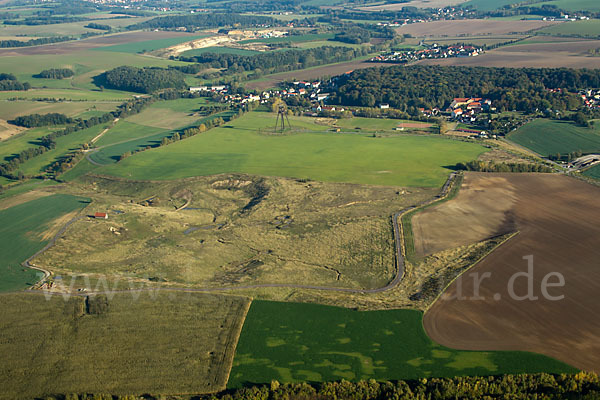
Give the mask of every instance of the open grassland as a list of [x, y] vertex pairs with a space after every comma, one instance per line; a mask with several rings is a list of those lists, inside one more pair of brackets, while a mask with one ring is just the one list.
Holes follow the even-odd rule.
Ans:
[[576, 35], [585, 36], [596, 37], [600, 36], [600, 20], [594, 19], [590, 20], [564, 23], [562, 24], [549, 27], [543, 29], [539, 32], [547, 33], [555, 35]]
[[151, 136], [164, 131], [164, 129], [137, 124], [126, 120], [121, 120], [111, 128], [97, 140], [95, 144], [100, 147], [107, 146], [148, 136]]
[[115, 180], [90, 176], [82, 178], [80, 185], [74, 188], [79, 193], [88, 193], [93, 199], [93, 211], [110, 211], [109, 220], [81, 220], [73, 224], [57, 244], [36, 259], [36, 263], [57, 273], [69, 275], [80, 273], [95, 275], [130, 276], [147, 282], [151, 279], [169, 285], [189, 284], [204, 287], [236, 287], [260, 284], [306, 285], [348, 288], [378, 288], [386, 286], [395, 276], [395, 252], [391, 216], [394, 212], [434, 196], [436, 189], [413, 189], [297, 181], [283, 178], [264, 178], [240, 175], [220, 176], [159, 183]]
[[155, 395], [178, 393], [203, 393], [220, 391], [225, 387], [235, 347], [248, 305], [246, 298], [194, 294], [146, 292], [136, 294], [118, 294], [108, 300], [105, 296], [64, 298], [56, 295], [47, 301], [41, 294], [17, 294], [0, 296], [0, 311], [3, 317], [3, 328], [0, 332], [0, 349], [3, 359], [0, 369], [0, 399], [20, 399], [43, 398], [47, 395], [59, 393], [110, 393], [116, 395], [151, 393]]
[[[600, 345], [597, 338], [600, 333], [600, 321], [597, 317], [599, 271], [597, 267], [600, 254], [600, 228], [597, 223], [600, 218], [599, 188], [566, 176], [551, 174], [499, 174], [467, 173], [464, 184], [475, 190], [481, 180], [487, 181], [492, 177], [503, 179], [502, 187], [511, 188], [503, 194], [499, 193], [495, 202], [514, 204], [504, 214], [512, 220], [518, 234], [490, 254], [450, 286], [443, 296], [426, 312], [424, 322], [427, 333], [437, 342], [454, 348], [477, 350], [521, 350], [537, 352], [556, 358], [582, 369], [597, 371], [600, 364]], [[439, 219], [437, 235], [453, 235], [456, 219], [468, 205], [469, 196], [459, 196], [439, 209], [439, 213], [430, 217]], [[486, 211], [495, 212], [495, 203], [480, 204], [479, 222], [471, 220], [471, 226], [484, 227], [490, 224]], [[526, 256], [533, 256], [533, 266], [529, 268]], [[549, 282], [546, 296], [543, 291], [544, 282]], [[454, 208], [453, 217], [447, 212], [446, 208]], [[487, 275], [477, 285], [473, 281]], [[558, 276], [564, 277], [562, 286]]]
[[416, 37], [437, 37], [467, 35], [480, 35], [484, 34], [495, 35], [502, 35], [512, 33], [522, 33], [562, 23], [556, 22], [537, 20], [526, 20], [508, 21], [474, 19], [470, 20], [447, 20], [409, 24], [396, 29], [399, 34], [410, 34]]
[[505, 373], [546, 372], [574, 372], [573, 368], [544, 356], [517, 352], [469, 352], [453, 350], [434, 343], [425, 334], [422, 324], [422, 312], [413, 310], [398, 310], [359, 312], [347, 309], [311, 304], [286, 303], [254, 301], [247, 316], [238, 345], [228, 387], [235, 388], [254, 383], [267, 383], [274, 379], [280, 382], [324, 381], [373, 379], [380, 380], [413, 379], [428, 377], [451, 377], [465, 375], [500, 375]]
[[34, 147], [37, 140], [43, 136], [52, 132], [51, 127], [39, 127], [22, 131], [20, 133], [0, 142], [0, 161], [8, 161], [12, 156], [17, 155], [22, 151], [30, 147]]
[[130, 53], [145, 53], [169, 47], [190, 41], [206, 37], [208, 35], [191, 35], [189, 36], [183, 36], [150, 40], [119, 44], [115, 45], [96, 48], [95, 50], [109, 51], [113, 52]]
[[583, 173], [585, 175], [596, 179], [600, 179], [600, 165], [597, 165], [587, 170]]
[[464, 6], [469, 8], [473, 7], [481, 11], [492, 11], [498, 9], [507, 5], [511, 5], [520, 2], [520, 0], [470, 0], [463, 4]]
[[78, 117], [89, 111], [113, 111], [119, 103], [101, 103], [79, 102], [54, 102], [32, 101], [0, 101], [0, 118], [6, 120], [10, 120], [22, 115], [56, 113], [61, 113], [71, 117]]
[[476, 46], [490, 46], [515, 40], [518, 40], [527, 37], [526, 35], [501, 35], [485, 36], [487, 35], [479, 36], [470, 35], [466, 36], [444, 37], [442, 38], [438, 37], [425, 39], [425, 42], [429, 44], [447, 45], [460, 44], [468, 44]]
[[[132, 93], [113, 90], [86, 89], [72, 88], [34, 88], [27, 91], [18, 92], [12, 91], [6, 91], [0, 92], [0, 100], [8, 100], [17, 99], [25, 101], [37, 101], [41, 99], [54, 99], [58, 101], [85, 101], [91, 103], [92, 108], [95, 102], [107, 102], [116, 103], [115, 106], [122, 102], [132, 99], [134, 94]], [[87, 84], [91, 85], [91, 81]]]
[[[175, 132], [172, 130], [137, 124], [129, 123], [120, 126], [115, 132], [109, 131], [107, 138], [116, 142], [101, 148], [90, 155], [90, 159], [100, 164], [111, 164], [117, 162], [123, 153], [146, 149], [148, 147], [156, 147], [160, 145], [163, 138], [171, 135]], [[184, 126], [180, 126], [177, 118], [162, 120], [155, 115], [169, 115], [170, 113], [177, 114], [177, 112], [170, 110], [165, 110], [163, 114], [155, 114], [149, 117], [150, 121], [165, 126], [169, 124], [176, 125], [179, 131], [188, 126], [192, 125], [196, 126], [207, 120], [219, 117], [226, 118], [230, 117], [232, 113], [230, 110], [205, 117], [196, 116], [191, 118], [185, 117], [182, 121], [188, 123]], [[118, 139], [121, 132], [129, 138], [123, 141]]]
[[23, 268], [20, 264], [44, 246], [50, 239], [52, 232], [56, 233], [60, 227], [55, 226], [55, 220], [57, 221], [66, 214], [73, 213], [87, 205], [87, 199], [68, 195], [54, 195], [47, 197], [43, 197], [8, 208], [0, 211], [0, 252], [2, 256], [0, 260], [0, 291], [8, 291], [17, 290], [33, 284], [40, 279], [41, 272], [27, 268]]
[[485, 150], [480, 145], [432, 137], [400, 136], [376, 138], [363, 135], [326, 133], [329, 127], [315, 124], [313, 119], [296, 117], [289, 118], [297, 134], [273, 135], [274, 113], [253, 112], [231, 122], [224, 126], [176, 143], [130, 157], [115, 165], [101, 169], [102, 173], [135, 179], [168, 179], [233, 172], [240, 172], [260, 175], [305, 178], [325, 181], [404, 186], [440, 186], [445, 179], [447, 171], [444, 166], [475, 158]]
[[375, 11], [388, 10], [392, 11], [396, 10], [400, 10], [404, 7], [409, 6], [409, 7], [426, 8], [443, 8], [448, 6], [452, 6], [459, 5], [463, 3], [468, 0], [408, 0], [410, 1], [399, 3], [394, 3], [372, 6], [367, 6], [359, 8], [366, 11]]
[[153, 104], [149, 107], [138, 114], [127, 118], [127, 121], [148, 126], [166, 129], [176, 129], [192, 125], [203, 117], [199, 112], [200, 107], [206, 104], [206, 99], [201, 98], [197, 99], [181, 99], [166, 101], [160, 101]]
[[323, 41], [334, 38], [335, 34], [331, 33], [323, 33], [319, 34], [314, 34], [294, 35], [282, 37], [269, 38], [253, 39], [243, 41], [239, 42], [242, 44], [247, 43], [282, 43], [289, 42], [296, 43], [316, 41]]
[[302, 49], [307, 49], [320, 47], [327, 46], [344, 47], [359, 48], [365, 46], [364, 44], [354, 44], [335, 41], [309, 41], [305, 42], [297, 43], [296, 46]]
[[346, 129], [357, 131], [371, 132], [384, 131], [393, 131], [397, 128], [404, 128], [407, 130], [428, 130], [433, 124], [404, 120], [379, 118], [370, 118], [354, 117], [352, 118], [348, 118], [338, 119], [333, 121], [333, 126], [340, 127], [345, 131]]
[[88, 143], [103, 130], [107, 128], [111, 124], [101, 124], [82, 130], [73, 133], [69, 135], [63, 136], [56, 139], [56, 147], [42, 154], [27, 161], [18, 168], [27, 176], [35, 176], [44, 173], [47, 167], [51, 165], [69, 153], [80, 148], [84, 143]]
[[600, 152], [600, 135], [595, 130], [580, 127], [570, 122], [558, 121], [543, 119], [537, 119], [523, 126], [513, 133], [508, 136], [509, 140], [528, 148], [544, 156], [560, 153], [567, 153], [580, 150], [585, 153]]

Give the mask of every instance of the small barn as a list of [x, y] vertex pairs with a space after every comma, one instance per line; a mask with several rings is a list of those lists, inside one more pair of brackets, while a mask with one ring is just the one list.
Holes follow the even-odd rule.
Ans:
[[97, 212], [94, 214], [94, 218], [97, 219], [108, 219], [108, 214], [103, 212]]

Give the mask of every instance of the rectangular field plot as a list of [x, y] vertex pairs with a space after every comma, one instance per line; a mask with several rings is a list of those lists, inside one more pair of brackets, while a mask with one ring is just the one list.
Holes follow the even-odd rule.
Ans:
[[374, 138], [368, 135], [329, 133], [330, 126], [316, 124], [313, 118], [290, 117], [293, 133], [282, 135], [273, 133], [276, 114], [263, 112], [252, 112], [221, 127], [167, 146], [137, 154], [102, 170], [102, 173], [134, 179], [168, 179], [238, 172], [262, 175], [313, 179], [322, 181], [404, 186], [441, 186], [449, 171], [443, 167], [474, 159], [486, 149], [477, 144], [453, 141], [433, 136], [426, 137], [402, 135], [391, 137]]
[[0, 261], [0, 292], [5, 291], [19, 290], [33, 284], [40, 279], [40, 272], [20, 266], [20, 264], [44, 246], [59, 229], [56, 223], [66, 223], [70, 218], [64, 216], [74, 216], [77, 211], [87, 206], [88, 200], [80, 197], [59, 194], [47, 197], [43, 197], [5, 209], [0, 210], [0, 252], [1, 256]]
[[248, 303], [244, 298], [185, 293], [146, 292], [138, 293], [139, 297], [124, 293], [108, 297], [100, 294], [97, 298], [73, 297], [67, 300], [60, 296], [54, 296], [47, 301], [43, 295], [25, 294], [0, 296], [0, 312], [3, 317], [4, 326], [0, 333], [0, 352], [3, 358], [0, 368], [0, 399], [20, 399], [43, 398], [47, 395], [59, 393], [110, 393], [116, 395], [147, 393], [158, 395], [166, 393], [202, 393], [220, 391], [225, 386], [235, 346]]
[[274, 380], [286, 382], [376, 379], [380, 380], [413, 379], [428, 377], [450, 377], [464, 375], [498, 375], [506, 373], [543, 372], [571, 372], [573, 368], [545, 356], [520, 352], [469, 352], [450, 349], [433, 343], [426, 335], [422, 328], [422, 312], [411, 310], [375, 311], [362, 312], [327, 306], [307, 304], [254, 301], [247, 316], [238, 345], [228, 386], [234, 388], [253, 383], [265, 383]]
[[523, 126], [513, 133], [508, 136], [510, 140], [520, 145], [528, 148], [544, 156], [560, 153], [567, 153], [580, 150], [585, 153], [597, 152], [600, 151], [600, 135], [594, 130], [587, 128], [580, 127], [570, 122], [558, 121], [543, 119], [537, 119]]

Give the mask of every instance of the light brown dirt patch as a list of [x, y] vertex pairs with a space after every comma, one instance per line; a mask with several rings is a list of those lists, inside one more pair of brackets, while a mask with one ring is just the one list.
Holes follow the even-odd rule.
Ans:
[[460, 192], [454, 200], [446, 202], [416, 214], [412, 220], [416, 254], [421, 257], [435, 253], [440, 251], [478, 242], [489, 238], [511, 232], [514, 228], [509, 211], [513, 206], [515, 199], [514, 187], [505, 179], [501, 177], [488, 175], [481, 177], [477, 175], [466, 174]]
[[[598, 310], [600, 287], [600, 224], [599, 188], [562, 175], [538, 174], [495, 174], [512, 186], [517, 197], [512, 209], [519, 234], [503, 245], [449, 287], [445, 294], [425, 314], [424, 325], [431, 338], [440, 344], [459, 349], [482, 350], [518, 350], [538, 352], [556, 358], [580, 368], [598, 372], [600, 367], [600, 314]], [[550, 296], [565, 296], [559, 300], [553, 300], [541, 291], [543, 279], [551, 273], [560, 273], [564, 278], [564, 287], [550, 287], [546, 290]], [[514, 278], [515, 274], [528, 272], [527, 256], [533, 256], [532, 293], [537, 299], [519, 299], [511, 294], [510, 283], [513, 277], [513, 292], [519, 297], [528, 293], [529, 280], [523, 275]], [[473, 272], [480, 277], [487, 273], [490, 277], [482, 281], [480, 285], [474, 285]], [[472, 182], [488, 179], [485, 174], [469, 174]], [[558, 279], [555, 275], [548, 282], [557, 283]], [[452, 230], [453, 226], [448, 223], [447, 228]]]
[[510, 21], [477, 19], [470, 20], [446, 20], [409, 24], [396, 29], [399, 34], [410, 34], [416, 37], [442, 37], [464, 35], [480, 35], [487, 34], [492, 35], [497, 34], [520, 33], [527, 32], [560, 23], [558, 22], [535, 20], [528, 21], [524, 20]]

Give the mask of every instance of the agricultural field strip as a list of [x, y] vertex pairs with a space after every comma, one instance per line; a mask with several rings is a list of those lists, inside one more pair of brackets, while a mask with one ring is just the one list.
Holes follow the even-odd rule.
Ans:
[[[242, 290], [266, 288], [283, 288], [302, 289], [365, 294], [379, 293], [391, 290], [397, 287], [401, 282], [404, 276], [404, 255], [403, 233], [401, 225], [397, 221], [406, 213], [412, 211], [417, 208], [423, 207], [444, 199], [448, 194], [453, 182], [456, 177], [456, 173], [452, 172], [437, 196], [432, 199], [424, 201], [418, 204], [403, 209], [392, 216], [392, 220], [395, 240], [396, 254], [396, 273], [393, 280], [383, 287], [371, 289], [361, 289], [341, 288], [307, 285], [281, 284], [271, 284], [245, 285], [233, 287], [205, 288], [197, 288], [177, 287], [116, 290], [111, 291], [111, 293], [127, 292], [127, 293], [154, 290], [163, 290], [183, 292], [220, 292], [232, 290]], [[85, 216], [78, 216], [69, 221], [50, 241], [45, 247], [29, 258], [21, 265], [37, 269], [44, 272], [45, 276], [35, 285], [31, 288], [38, 286], [41, 283], [50, 275], [49, 271], [37, 268], [31, 266], [30, 261], [41, 254], [48, 250], [56, 241], [71, 225]], [[105, 291], [92, 291], [79, 295], [100, 294], [106, 293]], [[61, 295], [64, 293], [55, 293], [47, 292], [53, 295]]]

